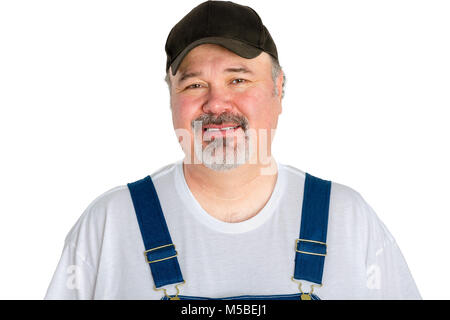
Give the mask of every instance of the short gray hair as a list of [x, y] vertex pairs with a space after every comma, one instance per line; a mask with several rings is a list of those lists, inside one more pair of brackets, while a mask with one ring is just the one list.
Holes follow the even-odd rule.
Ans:
[[271, 55], [270, 56], [272, 63], [272, 77], [274, 84], [274, 95], [278, 95], [278, 89], [276, 83], [277, 80], [279, 76], [280, 72], [283, 72], [282, 89], [282, 98], [284, 98], [285, 92], [286, 77], [284, 72], [277, 59]]
[[[282, 98], [284, 98], [285, 94], [286, 75], [285, 74], [277, 59], [271, 55], [270, 56], [272, 64], [272, 77], [274, 84], [274, 95], [278, 95], [278, 89], [276, 84], [276, 80], [277, 80], [280, 73], [281, 72], [283, 72], [282, 91]], [[166, 74], [165, 79], [164, 79], [168, 86], [169, 90], [170, 93], [171, 89], [171, 85], [169, 73], [170, 69], [169, 70]]]

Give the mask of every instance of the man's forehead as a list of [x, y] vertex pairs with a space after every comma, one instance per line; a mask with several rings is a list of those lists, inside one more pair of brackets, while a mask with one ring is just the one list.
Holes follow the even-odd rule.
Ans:
[[[254, 74], [254, 73], [250, 68], [241, 65], [241, 66], [228, 67], [222, 70], [223, 73], [239, 73], [250, 74]], [[178, 82], [181, 82], [190, 78], [197, 77], [202, 75], [202, 71], [194, 71], [190, 72], [189, 70], [180, 70], [179, 73], [179, 77]]]
[[180, 79], [184, 77], [188, 74], [200, 73], [202, 67], [206, 63], [216, 63], [220, 67], [222, 72], [232, 72], [255, 73], [259, 68], [263, 67], [265, 63], [263, 55], [268, 55], [263, 52], [258, 57], [251, 59], [243, 58], [227, 49], [217, 45], [204, 44], [195, 48], [186, 56], [178, 69], [176, 76], [180, 76]]

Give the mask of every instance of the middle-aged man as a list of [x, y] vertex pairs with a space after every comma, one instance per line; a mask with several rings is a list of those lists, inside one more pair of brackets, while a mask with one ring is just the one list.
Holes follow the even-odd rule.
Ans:
[[62, 256], [46, 295], [47, 299], [303, 299], [420, 299], [420, 295], [398, 246], [389, 232], [360, 194], [346, 186], [317, 178], [290, 166], [277, 163], [271, 153], [272, 140], [281, 111], [285, 76], [279, 65], [275, 43], [257, 13], [251, 8], [230, 2], [208, 1], [199, 5], [174, 26], [167, 39], [167, 81], [169, 85], [173, 125], [186, 156], [183, 160], [167, 166], [141, 180], [114, 188], [95, 199], [88, 207], [67, 236]]

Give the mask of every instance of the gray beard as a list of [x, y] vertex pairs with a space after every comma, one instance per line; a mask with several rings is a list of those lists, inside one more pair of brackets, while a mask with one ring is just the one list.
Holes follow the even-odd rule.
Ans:
[[212, 141], [210, 141], [206, 147], [200, 146], [194, 148], [197, 159], [201, 159], [203, 165], [215, 171], [225, 171], [234, 169], [248, 162], [249, 160], [249, 138], [247, 134], [245, 134], [245, 139], [238, 139], [236, 146], [232, 146], [234, 139], [229, 139], [233, 141], [227, 142], [226, 138], [223, 139], [217, 138]]

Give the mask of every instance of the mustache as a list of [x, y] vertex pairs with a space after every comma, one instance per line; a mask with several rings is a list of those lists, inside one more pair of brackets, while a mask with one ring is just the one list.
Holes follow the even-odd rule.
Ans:
[[192, 128], [194, 128], [194, 123], [197, 122], [201, 122], [203, 126], [204, 125], [209, 125], [211, 124], [216, 125], [220, 125], [224, 123], [235, 123], [235, 124], [240, 126], [244, 131], [248, 129], [248, 120], [243, 116], [230, 113], [223, 113], [217, 116], [216, 116], [212, 114], [203, 114], [198, 117], [194, 120], [191, 123]]

